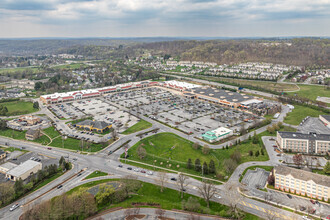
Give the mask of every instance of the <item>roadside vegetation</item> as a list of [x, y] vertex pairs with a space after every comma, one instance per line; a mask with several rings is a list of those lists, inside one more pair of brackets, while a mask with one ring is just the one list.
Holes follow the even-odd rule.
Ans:
[[59, 161], [59, 165], [54, 164], [47, 166], [40, 170], [36, 173], [31, 175], [28, 179], [23, 181], [22, 179], [17, 180], [14, 182], [6, 182], [0, 184], [0, 207], [3, 207], [17, 200], [23, 196], [40, 188], [62, 175], [67, 170], [71, 169], [71, 163], [65, 161], [63, 157]]
[[245, 213], [235, 207], [230, 207], [214, 202], [210, 201], [208, 206], [205, 199], [184, 193], [181, 197], [181, 193], [175, 190], [155, 185], [150, 183], [146, 183], [138, 181], [132, 176], [127, 176], [121, 179], [112, 179], [95, 181], [81, 185], [60, 196], [56, 197], [49, 201], [44, 202], [23, 213], [23, 219], [29, 219], [29, 217], [38, 218], [38, 216], [49, 216], [49, 219], [68, 219], [74, 217], [83, 219], [101, 212], [107, 209], [120, 207], [125, 208], [133, 208], [125, 211], [125, 217], [130, 218], [139, 213], [139, 207], [148, 207], [155, 208], [155, 215], [161, 217], [164, 213], [163, 209], [170, 210], [174, 209], [181, 210], [185, 210], [194, 213], [200, 213], [216, 215], [218, 216], [245, 219], [260, 219], [256, 216]]
[[106, 176], [109, 174], [104, 172], [97, 170], [99, 171], [95, 171], [87, 176], [85, 179], [89, 179], [102, 176]]
[[137, 132], [148, 128], [152, 127], [152, 124], [151, 123], [146, 121], [142, 119], [139, 120], [141, 121], [139, 121], [135, 124], [123, 132], [121, 133], [125, 135]]

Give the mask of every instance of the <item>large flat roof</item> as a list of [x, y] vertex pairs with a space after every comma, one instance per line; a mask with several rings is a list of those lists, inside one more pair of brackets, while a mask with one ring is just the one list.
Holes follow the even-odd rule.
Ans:
[[11, 162], [7, 162], [5, 163], [0, 165], [0, 167], [1, 167], [8, 170], [12, 169], [18, 166], [18, 165]]
[[199, 87], [197, 88], [193, 88], [192, 91], [193, 92], [196, 94], [207, 96], [213, 99], [217, 99], [226, 101], [234, 103], [240, 103], [255, 98], [249, 95], [243, 94], [237, 92], [233, 92], [228, 90], [226, 90], [210, 87]]
[[283, 138], [296, 139], [316, 140], [330, 141], [330, 135], [328, 134], [307, 134], [296, 132], [290, 132], [278, 131], [279, 135]]
[[27, 172], [33, 168], [40, 165], [42, 163], [31, 160], [28, 160], [26, 161], [12, 169], [6, 173], [12, 176], [18, 177]]

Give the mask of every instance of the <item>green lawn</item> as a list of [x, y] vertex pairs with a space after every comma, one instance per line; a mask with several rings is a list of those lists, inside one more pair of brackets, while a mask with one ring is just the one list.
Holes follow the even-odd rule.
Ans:
[[326, 97], [330, 97], [330, 90], [325, 89], [325, 87], [324, 86], [312, 85], [306, 85], [298, 84], [299, 88], [300, 86], [300, 91], [294, 92], [288, 92], [289, 95], [293, 95], [296, 94], [301, 97], [303, 97], [316, 101], [317, 96]]
[[57, 130], [56, 131], [54, 127], [50, 127], [48, 128], [43, 130], [43, 132], [45, 132], [49, 137], [53, 139], [54, 138], [59, 136], [60, 134]]
[[25, 140], [25, 135], [26, 131], [18, 131], [10, 129], [6, 129], [4, 130], [0, 130], [0, 135], [3, 136], [15, 139], [24, 140]]
[[74, 69], [72, 70], [83, 68], [88, 67], [88, 65], [81, 63], [71, 63], [73, 64], [59, 65], [52, 68], [57, 69]]
[[8, 111], [7, 116], [10, 116], [19, 115], [32, 113], [38, 111], [38, 109], [33, 108], [33, 104], [32, 102], [18, 101], [11, 101], [13, 102], [8, 102], [0, 103], [0, 105], [5, 106], [7, 107]]
[[[179, 171], [185, 172], [197, 175], [201, 175], [200, 173], [192, 169], [187, 169], [187, 161], [191, 157], [193, 165], [196, 158], [200, 159], [201, 163], [207, 162], [209, 164], [210, 160], [213, 159], [215, 163], [217, 172], [222, 174], [223, 176], [230, 175], [230, 173], [226, 173], [223, 164], [223, 160], [230, 158], [230, 156], [236, 149], [241, 152], [242, 158], [240, 164], [249, 161], [265, 161], [269, 159], [266, 150], [264, 150], [265, 155], [261, 155], [258, 157], [253, 156], [251, 157], [247, 155], [250, 150], [254, 151], [259, 150], [263, 147], [258, 144], [254, 144], [250, 141], [246, 141], [240, 145], [227, 149], [211, 150], [209, 155], [204, 155], [200, 149], [197, 150], [192, 147], [192, 142], [171, 133], [159, 133], [141, 140], [128, 150], [129, 157], [128, 159], [142, 162]], [[139, 159], [137, 152], [137, 148], [141, 145], [147, 152], [145, 159]], [[214, 178], [214, 175], [206, 175], [207, 177]]]
[[85, 179], [89, 179], [102, 176], [106, 176], [109, 174], [104, 172], [97, 170], [99, 171], [95, 171], [87, 176]]
[[19, 72], [25, 72], [38, 73], [42, 71], [42, 69], [41, 68], [33, 67], [21, 67], [17, 68], [1, 68], [0, 70], [0, 74], [12, 73]]
[[[58, 137], [60, 134], [52, 127], [43, 130], [46, 133], [52, 138], [56, 137], [49, 146], [63, 148], [73, 150], [82, 150], [86, 152], [95, 152], [100, 150], [104, 147], [100, 144], [91, 143], [89, 148], [85, 142], [83, 149], [81, 149], [80, 144], [80, 140], [72, 138], [67, 138], [62, 141], [62, 137]], [[26, 140], [25, 135], [26, 131], [18, 131], [10, 129], [6, 129], [4, 130], [0, 130], [0, 136], [3, 136], [15, 139], [22, 140]], [[46, 145], [50, 142], [49, 138], [47, 136], [43, 135], [42, 137], [33, 141], [34, 142]]]
[[[201, 210], [206, 210], [206, 205], [205, 201], [201, 198], [188, 194], [184, 194], [184, 198], [181, 199], [178, 191], [169, 188], [165, 188], [163, 193], [160, 192], [159, 186], [149, 183], [142, 182], [142, 187], [135, 193], [131, 194], [130, 198], [128, 198], [122, 202], [114, 204], [110, 204], [105, 207], [99, 207], [99, 209], [104, 209], [118, 207], [129, 208], [133, 207], [132, 203], [142, 203], [146, 204], [142, 207], [149, 207], [147, 204], [159, 204], [162, 209], [170, 210], [175, 209], [182, 210], [182, 204], [183, 200], [187, 201], [189, 197], [193, 197], [197, 199], [201, 206]], [[229, 207], [215, 202], [210, 202], [210, 214], [217, 215], [225, 217], [229, 217]], [[67, 194], [71, 194], [77, 190], [82, 187], [88, 188], [104, 183], [118, 180], [109, 180], [101, 180], [84, 184], [73, 189], [67, 192]], [[246, 213], [246, 217], [244, 219], [250, 220], [255, 219], [261, 219], [256, 216]]]
[[291, 111], [293, 112], [288, 113], [283, 122], [294, 125], [299, 125], [302, 120], [306, 117], [308, 116], [313, 117], [318, 117], [319, 115], [326, 114], [322, 111], [316, 110], [308, 107], [297, 105], [293, 106], [296, 107]]
[[134, 133], [148, 128], [152, 127], [152, 124], [151, 123], [141, 119], [141, 120], [123, 132], [121, 133], [126, 135], [129, 134]]
[[[77, 150], [81, 151], [80, 142], [80, 140], [71, 138], [65, 138], [67, 139], [63, 140], [64, 145], [64, 149]], [[88, 148], [86, 144], [82, 150], [88, 152], [95, 152], [100, 150], [103, 149], [102, 145], [100, 144], [91, 143], [90, 148]], [[62, 143], [62, 139], [60, 136], [59, 138], [53, 139], [52, 143], [48, 146], [51, 146], [61, 148], [63, 147]]]

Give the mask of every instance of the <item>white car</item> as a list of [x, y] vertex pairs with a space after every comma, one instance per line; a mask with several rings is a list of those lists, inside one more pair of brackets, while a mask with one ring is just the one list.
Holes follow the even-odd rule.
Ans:
[[14, 204], [10, 209], [10, 211], [13, 211], [20, 206], [19, 205], [18, 203], [16, 204]]
[[151, 171], [147, 171], [148, 176], [149, 175], [153, 175], [153, 172]]
[[133, 170], [136, 172], [140, 172], [140, 169], [136, 168]]
[[221, 199], [221, 196], [217, 194], [214, 195], [214, 196], [219, 199]]

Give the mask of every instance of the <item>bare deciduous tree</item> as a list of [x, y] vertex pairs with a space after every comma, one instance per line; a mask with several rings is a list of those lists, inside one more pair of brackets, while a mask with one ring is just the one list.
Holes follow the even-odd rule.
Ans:
[[206, 181], [204, 180], [200, 186], [198, 188], [199, 193], [204, 199], [207, 204], [208, 209], [209, 207], [209, 202], [212, 197], [213, 197], [216, 192], [216, 188], [214, 184], [208, 181]]
[[157, 176], [159, 177], [154, 181], [159, 185], [160, 185], [161, 188], [161, 192], [163, 192], [163, 190], [166, 180], [167, 182], [168, 177], [166, 173], [164, 172], [158, 172]]
[[187, 181], [189, 178], [189, 177], [181, 173], [179, 173], [178, 177], [178, 181], [176, 183], [178, 189], [179, 189], [181, 196], [182, 199], [183, 197], [185, 188], [189, 185], [189, 182]]

